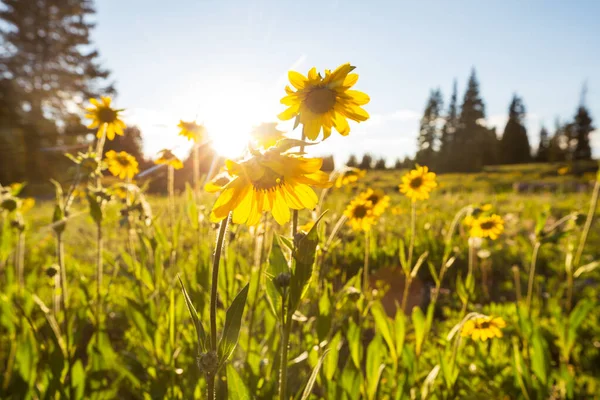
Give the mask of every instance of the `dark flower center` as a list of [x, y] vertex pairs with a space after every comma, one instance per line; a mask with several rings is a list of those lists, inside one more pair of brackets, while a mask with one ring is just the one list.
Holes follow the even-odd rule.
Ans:
[[421, 187], [423, 183], [423, 178], [419, 176], [410, 181], [410, 187], [413, 189], [417, 189]]
[[106, 107], [102, 107], [97, 110], [97, 116], [98, 120], [102, 123], [110, 123], [114, 122], [117, 118], [117, 111], [116, 111], [111, 108]]
[[371, 201], [373, 205], [375, 205], [379, 202], [380, 198], [377, 194], [373, 194], [367, 198], [367, 201]]
[[305, 100], [306, 104], [310, 111], [317, 114], [322, 114], [332, 110], [336, 102], [336, 94], [333, 90], [323, 87], [321, 88], [317, 88], [309, 92]]
[[358, 219], [360, 219], [366, 216], [368, 210], [366, 206], [362, 205], [359, 205], [354, 208], [354, 217]]
[[489, 230], [495, 227], [495, 223], [492, 221], [486, 221], [480, 224], [481, 229], [485, 230]]

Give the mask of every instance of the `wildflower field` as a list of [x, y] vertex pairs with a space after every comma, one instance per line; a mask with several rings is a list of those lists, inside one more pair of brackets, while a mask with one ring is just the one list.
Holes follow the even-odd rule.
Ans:
[[[169, 148], [161, 152], [154, 167], [168, 170], [167, 196], [147, 195], [136, 159], [125, 152], [104, 151], [104, 144], [124, 132], [120, 112], [108, 97], [91, 101], [87, 117], [98, 135], [88, 152], [69, 155], [74, 164], [69, 182], [54, 182], [55, 201], [27, 198], [25, 184], [1, 187], [0, 276], [0, 398], [15, 399], [276, 399], [595, 399], [600, 391], [600, 267], [600, 230], [595, 219], [600, 188], [596, 167], [572, 164], [494, 168], [475, 174], [437, 175], [424, 165], [407, 171], [369, 172], [345, 167], [326, 173], [312, 149], [327, 147], [329, 135], [349, 135], [352, 125], [367, 120], [368, 95], [353, 89], [359, 77], [349, 63], [332, 70], [289, 73], [280, 120], [295, 119], [296, 130], [284, 133], [270, 123], [259, 127], [245, 156], [226, 162], [223, 169], [201, 177], [197, 168], [185, 191], [174, 191], [174, 171], [184, 165]], [[195, 122], [180, 121], [180, 134], [194, 143], [194, 162], [210, 133]]]

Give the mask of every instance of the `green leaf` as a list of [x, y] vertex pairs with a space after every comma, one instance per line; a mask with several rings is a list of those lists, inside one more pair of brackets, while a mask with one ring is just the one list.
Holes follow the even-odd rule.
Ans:
[[405, 337], [405, 315], [402, 309], [398, 308], [396, 313], [395, 320], [395, 340], [396, 350], [397, 354], [402, 354], [404, 345]]
[[569, 316], [569, 327], [567, 336], [566, 341], [566, 349], [562, 349], [568, 353], [575, 343], [578, 328], [583, 322], [588, 314], [594, 307], [594, 302], [587, 300], [582, 300], [574, 307]]
[[405, 276], [408, 276], [410, 272], [410, 265], [408, 265], [408, 263], [405, 251], [405, 244], [404, 242], [401, 238], [399, 241], [399, 260]]
[[326, 339], [329, 333], [332, 323], [333, 317], [331, 311], [331, 304], [328, 293], [328, 289], [326, 287], [322, 295], [319, 300], [319, 315], [317, 316], [316, 325], [317, 335], [320, 342]]
[[92, 194], [91, 195], [88, 191], [87, 198], [90, 208], [90, 214], [95, 223], [98, 224], [102, 222], [103, 216], [102, 208], [97, 196]]
[[543, 387], [547, 386], [548, 378], [549, 362], [548, 351], [548, 347], [546, 342], [541, 334], [540, 329], [535, 329], [532, 339], [532, 363], [531, 365], [532, 371], [540, 381]]
[[382, 372], [385, 366], [383, 359], [385, 352], [382, 341], [381, 335], [376, 335], [370, 343], [367, 349], [366, 371], [367, 383], [367, 398], [371, 400], [375, 399]]
[[219, 365], [221, 366], [230, 358], [234, 351], [238, 341], [242, 318], [246, 302], [249, 285], [247, 284], [236, 296], [226, 313], [225, 323], [223, 328], [222, 337], [219, 346]]
[[327, 348], [321, 356], [317, 364], [313, 369], [301, 398], [301, 400], [305, 400], [309, 398], [320, 369], [323, 364], [324, 360], [330, 350]]
[[209, 346], [204, 328], [196, 310], [188, 294], [182, 281], [180, 275], [178, 277], [184, 297], [188, 310], [194, 324], [197, 335], [198, 353], [204, 353]]
[[514, 375], [517, 382], [525, 399], [530, 400], [531, 398], [529, 394], [528, 389], [530, 386], [530, 375], [526, 365], [522, 357], [517, 338], [513, 336], [513, 352], [514, 356], [513, 361]]
[[328, 347], [329, 355], [324, 361], [323, 369], [325, 376], [328, 381], [332, 380], [334, 375], [338, 368], [339, 353], [342, 343], [342, 339], [341, 332], [337, 332], [335, 336], [331, 340]]
[[352, 360], [357, 368], [360, 368], [362, 356], [361, 355], [362, 351], [361, 350], [362, 344], [361, 331], [358, 325], [352, 321], [350, 321], [346, 335], [351, 357]]
[[231, 365], [227, 365], [226, 369], [228, 400], [249, 400], [251, 399], [249, 390], [234, 367]]
[[308, 233], [302, 238], [298, 242], [293, 254], [295, 261], [295, 267], [290, 282], [288, 308], [288, 318], [291, 318], [294, 313], [297, 309], [301, 300], [305, 294], [311, 278], [316, 255], [316, 249], [319, 241], [318, 234], [318, 224], [325, 214], [323, 213], [317, 220]]
[[389, 349], [392, 358], [395, 364], [398, 359], [398, 355], [394, 340], [392, 337], [392, 330], [388, 321], [388, 318], [382, 305], [381, 302], [377, 302], [372, 305], [371, 310], [377, 330], [382, 336], [386, 343]]
[[280, 244], [281, 237], [274, 235], [272, 245], [271, 252], [269, 256], [269, 264], [268, 271], [270, 275], [274, 278], [281, 273], [290, 273], [290, 270], [288, 261], [284, 254]]
[[416, 355], [419, 356], [421, 352], [421, 347], [423, 343], [426, 327], [425, 321], [425, 317], [421, 309], [417, 306], [415, 306], [412, 311], [412, 319], [415, 332]]
[[86, 374], [83, 366], [81, 360], [77, 360], [74, 364], [72, 368], [72, 374], [73, 386], [75, 389], [75, 399], [84, 399], [85, 384], [85, 380]]
[[580, 267], [576, 270], [573, 276], [577, 278], [582, 275], [582, 274], [587, 273], [592, 271], [600, 266], [600, 261], [595, 261]]
[[427, 399], [436, 379], [440, 369], [440, 365], [437, 365], [433, 367], [433, 368], [429, 373], [425, 379], [422, 386], [421, 391], [421, 399], [423, 400]]

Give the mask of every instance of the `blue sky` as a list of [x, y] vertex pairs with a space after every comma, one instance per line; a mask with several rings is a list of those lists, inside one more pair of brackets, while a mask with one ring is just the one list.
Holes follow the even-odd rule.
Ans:
[[[448, 102], [453, 80], [457, 79], [461, 100], [470, 69], [476, 67], [489, 122], [502, 132], [511, 95], [516, 92], [523, 97], [528, 113], [527, 124], [530, 141], [536, 146], [541, 123], [552, 129], [555, 117], [572, 118], [579, 100], [582, 82], [587, 79], [589, 88], [586, 102], [598, 127], [600, 119], [600, 1], [586, 1], [406, 1], [297, 1], [100, 0], [94, 37], [106, 66], [111, 69], [119, 92], [116, 105], [127, 108], [126, 121], [141, 126], [149, 155], [164, 147], [176, 146], [183, 153], [187, 144], [176, 138], [176, 126], [178, 118], [197, 119], [207, 124], [218, 149], [233, 156], [245, 142], [245, 136], [255, 123], [274, 119], [285, 108], [279, 103], [290, 67], [304, 73], [314, 65], [320, 70], [333, 68], [348, 61], [357, 66], [360, 79], [355, 88], [370, 94], [371, 102], [365, 107], [372, 117], [368, 122], [353, 125], [348, 139], [335, 135], [315, 148], [318, 154], [334, 153], [338, 158], [367, 152], [393, 160], [415, 152], [419, 120], [430, 90], [439, 86]], [[600, 155], [600, 130], [592, 135], [595, 156]]]

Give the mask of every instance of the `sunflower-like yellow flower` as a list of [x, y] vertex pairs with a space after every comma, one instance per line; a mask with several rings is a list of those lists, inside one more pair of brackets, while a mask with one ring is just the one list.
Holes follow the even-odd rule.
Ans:
[[362, 170], [358, 168], [348, 167], [343, 170], [339, 172], [339, 174], [336, 179], [335, 184], [335, 188], [340, 188], [343, 186], [355, 183], [360, 179], [365, 177], [366, 173], [366, 170]]
[[327, 174], [320, 170], [322, 163], [322, 159], [314, 158], [305, 158], [297, 155], [282, 153], [276, 146], [262, 153], [258, 152], [239, 162], [227, 160], [226, 165], [228, 172], [233, 178], [222, 190], [212, 209], [211, 220], [217, 222], [224, 219], [233, 211], [233, 223], [252, 226], [258, 223], [263, 212], [270, 211], [277, 222], [282, 225], [289, 221], [291, 216], [290, 210], [312, 209], [318, 204], [318, 198], [311, 186], [318, 187], [327, 187], [331, 185]]
[[188, 140], [192, 140], [196, 143], [203, 141], [205, 134], [205, 128], [202, 124], [198, 124], [194, 121], [188, 122], [181, 120], [177, 126], [180, 130], [179, 135], [184, 137], [188, 139]]
[[436, 177], [436, 173], [430, 172], [427, 166], [417, 166], [415, 169], [409, 172], [402, 177], [402, 183], [399, 187], [401, 193], [412, 199], [412, 201], [423, 200], [428, 199], [430, 192], [437, 186]]
[[376, 222], [376, 216], [374, 213], [372, 202], [366, 200], [359, 196], [351, 201], [345, 210], [344, 213], [348, 220], [348, 225], [355, 231], [369, 231]]
[[155, 164], [162, 164], [170, 166], [177, 170], [183, 168], [183, 163], [177, 156], [173, 154], [171, 150], [167, 149], [164, 149], [159, 152], [159, 158], [155, 160]]
[[332, 127], [336, 129], [341, 135], [345, 136], [349, 134], [350, 130], [348, 119], [358, 122], [366, 121], [370, 116], [361, 106], [367, 104], [370, 100], [369, 96], [362, 92], [350, 89], [358, 81], [358, 74], [350, 72], [356, 68], [347, 63], [340, 66], [332, 72], [326, 69], [324, 78], [314, 67], [309, 71], [308, 77], [294, 71], [289, 71], [288, 75], [291, 85], [297, 90], [295, 91], [288, 86], [284, 89], [288, 95], [281, 99], [281, 103], [290, 107], [279, 115], [280, 120], [289, 120], [296, 117], [296, 126], [302, 123], [304, 136], [311, 140], [316, 140], [322, 130], [324, 139], [330, 136]]
[[223, 171], [218, 174], [208, 182], [204, 185], [204, 190], [209, 193], [215, 193], [221, 191], [232, 179], [227, 171]]
[[87, 113], [85, 117], [92, 120], [88, 128], [92, 129], [98, 127], [97, 136], [99, 139], [103, 133], [103, 129], [105, 129], [107, 140], [114, 140], [115, 134], [123, 136], [123, 129], [127, 127], [124, 122], [119, 118], [119, 113], [123, 111], [123, 109], [115, 109], [111, 107], [111, 98], [102, 96], [99, 100], [93, 98], [89, 100], [93, 107], [86, 108]]
[[501, 317], [486, 316], [469, 319], [463, 326], [461, 332], [461, 336], [466, 337], [470, 337], [474, 340], [486, 341], [495, 337], [499, 338], [503, 336], [502, 330], [506, 325], [505, 321]]
[[262, 123], [253, 129], [251, 135], [259, 148], [265, 149], [265, 150], [273, 146], [280, 140], [284, 138], [284, 132], [277, 129], [277, 123]]
[[382, 215], [389, 205], [390, 203], [390, 197], [381, 190], [377, 189], [376, 190], [368, 189], [368, 190], [360, 194], [360, 197], [366, 201], [371, 202], [373, 210], [373, 214], [377, 217]]
[[470, 236], [473, 237], [485, 238], [489, 238], [493, 240], [497, 239], [504, 230], [504, 220], [500, 216], [496, 214], [492, 214], [491, 216], [481, 216], [477, 218], [473, 218], [469, 221], [470, 231]]
[[111, 150], [105, 153], [105, 161], [111, 174], [121, 179], [126, 179], [130, 180], [139, 172], [138, 163], [134, 156], [124, 151], [118, 153], [113, 150]]

